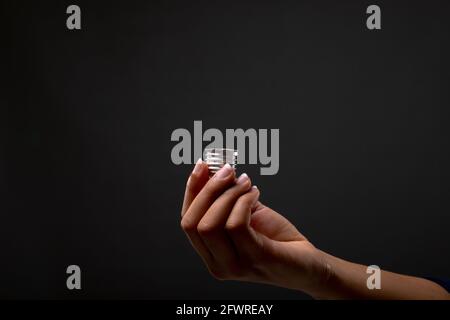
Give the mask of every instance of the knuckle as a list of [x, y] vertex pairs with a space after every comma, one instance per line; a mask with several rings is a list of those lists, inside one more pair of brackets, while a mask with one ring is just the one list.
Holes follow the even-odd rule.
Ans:
[[202, 236], [208, 236], [210, 235], [216, 231], [216, 227], [214, 225], [204, 222], [201, 221], [198, 225], [197, 228], [198, 233]]
[[244, 222], [242, 221], [227, 221], [225, 225], [225, 230], [232, 233], [235, 232], [243, 231], [244, 230], [246, 226]]
[[181, 228], [186, 232], [190, 232], [195, 230], [196, 229], [196, 225], [191, 221], [190, 221], [187, 219], [182, 219], [180, 223]]

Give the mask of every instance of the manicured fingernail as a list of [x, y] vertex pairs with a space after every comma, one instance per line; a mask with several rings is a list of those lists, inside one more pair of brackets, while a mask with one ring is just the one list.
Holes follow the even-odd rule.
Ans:
[[253, 185], [252, 188], [257, 189], [259, 188], [255, 185]]
[[215, 175], [216, 178], [224, 178], [228, 176], [231, 173], [232, 169], [231, 167], [228, 163], [224, 165]]
[[249, 178], [247, 174], [245, 173], [244, 173], [240, 175], [236, 182], [238, 184], [243, 184], [247, 181], [248, 181]]
[[197, 173], [199, 172], [201, 168], [202, 160], [203, 159], [199, 158], [193, 170], [193, 173]]

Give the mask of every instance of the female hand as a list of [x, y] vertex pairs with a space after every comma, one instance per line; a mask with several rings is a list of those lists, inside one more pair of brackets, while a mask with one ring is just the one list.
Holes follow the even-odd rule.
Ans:
[[304, 291], [313, 295], [321, 282], [326, 280], [328, 271], [321, 254], [287, 219], [258, 201], [260, 191], [252, 185], [248, 176], [244, 174], [236, 179], [234, 170], [227, 164], [210, 179], [207, 165], [199, 160], [188, 180], [183, 204], [181, 226], [213, 276], [223, 280], [241, 280], [271, 284]]

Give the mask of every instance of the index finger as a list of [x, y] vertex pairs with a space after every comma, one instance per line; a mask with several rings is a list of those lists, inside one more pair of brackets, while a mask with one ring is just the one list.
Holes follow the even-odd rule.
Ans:
[[184, 215], [195, 198], [207, 182], [209, 179], [208, 166], [201, 160], [203, 159], [199, 158], [187, 182], [185, 192], [183, 204], [181, 213], [181, 217], [185, 216]]

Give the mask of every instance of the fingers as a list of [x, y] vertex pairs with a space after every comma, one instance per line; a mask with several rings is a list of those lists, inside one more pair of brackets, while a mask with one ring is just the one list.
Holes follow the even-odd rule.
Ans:
[[212, 204], [219, 196], [235, 182], [235, 173], [233, 168], [228, 164], [227, 164], [219, 170], [206, 184], [197, 195], [190, 205], [182, 219], [188, 225], [196, 228], [201, 219]]
[[209, 178], [208, 169], [207, 165], [199, 158], [187, 182], [186, 187], [182, 209], [181, 214], [182, 218], [197, 195], [207, 182]]
[[254, 209], [259, 197], [259, 190], [254, 186], [250, 191], [240, 197], [235, 204], [226, 222], [225, 227], [226, 231], [233, 243], [238, 253], [241, 257], [255, 253], [259, 245], [259, 239], [254, 230], [250, 227], [251, 214]]
[[207, 166], [199, 161], [196, 166], [188, 182], [182, 212], [181, 226], [187, 235], [196, 250], [204, 260], [212, 274], [220, 279], [232, 279], [242, 277], [242, 262], [241, 257], [254, 257], [260, 247], [260, 239], [250, 225], [251, 215], [258, 206], [259, 192], [257, 188], [251, 188], [251, 182], [247, 175], [243, 174], [236, 181], [234, 170], [227, 164], [208, 181]]
[[[218, 197], [235, 182], [235, 173], [231, 166], [227, 164], [210, 179], [198, 193], [196, 186], [201, 185], [201, 182], [194, 181], [192, 186], [188, 186], [187, 195], [184, 207], [186, 210], [182, 217], [181, 226], [187, 235], [195, 249], [209, 266], [213, 263], [213, 256], [203, 241], [198, 232], [197, 228], [200, 221], [208, 209], [216, 199]], [[191, 198], [195, 193], [196, 195], [192, 201]], [[191, 175], [190, 179], [192, 180], [193, 176]]]
[[225, 224], [234, 205], [239, 197], [248, 191], [251, 187], [251, 182], [249, 178], [246, 174], [242, 174], [237, 180], [235, 185], [227, 190], [221, 195], [216, 200], [207, 211], [199, 223], [197, 229], [201, 238], [212, 254], [216, 262], [222, 265], [232, 265], [238, 257], [231, 241], [225, 230]]
[[[199, 159], [196, 164], [187, 182], [181, 214], [181, 218], [185, 215], [192, 202], [203, 187], [207, 182], [209, 178], [208, 168], [206, 164]], [[211, 263], [212, 257], [209, 251], [199, 237], [191, 236], [193, 237], [188, 236], [189, 240], [194, 248], [206, 264]], [[183, 229], [185, 229], [184, 225], [182, 219], [181, 225]]]

